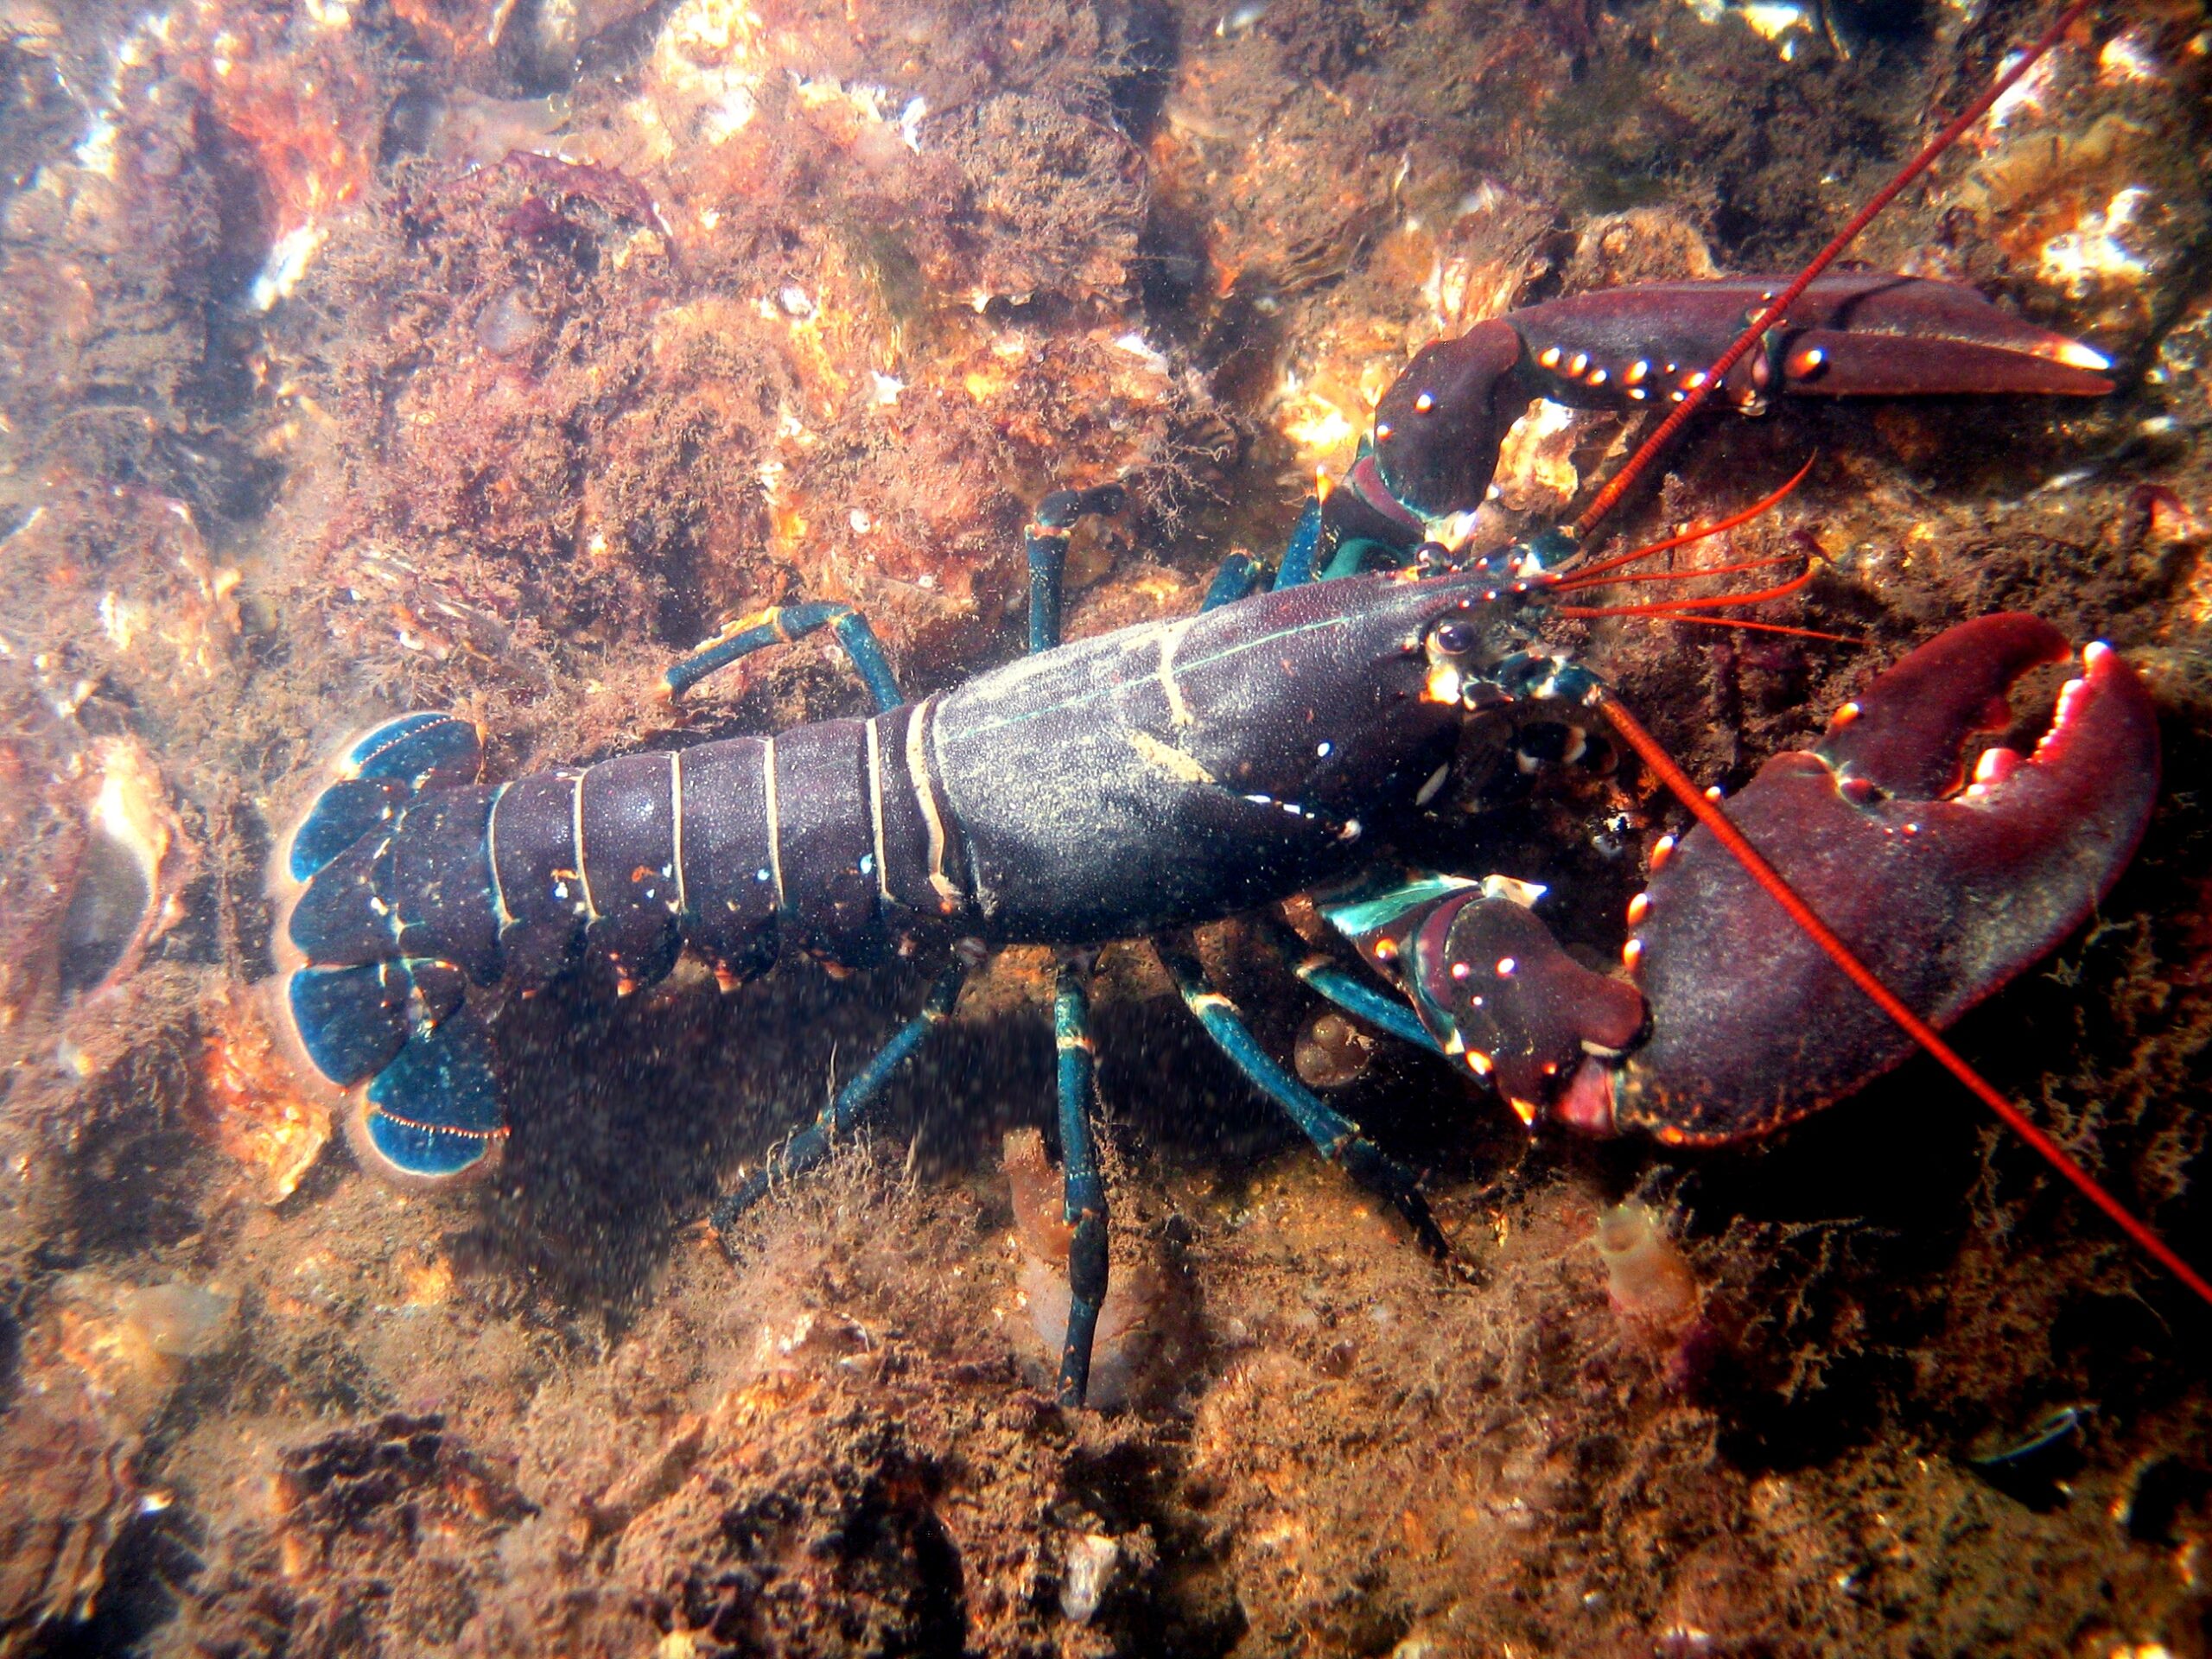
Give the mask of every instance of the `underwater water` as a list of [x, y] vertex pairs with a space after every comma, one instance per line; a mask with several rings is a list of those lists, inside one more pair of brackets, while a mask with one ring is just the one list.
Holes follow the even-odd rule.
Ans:
[[[1344, 476], [1414, 353], [1527, 307], [1638, 283], [1793, 270], [2054, 15], [2005, 0], [0, 0], [0, 1656], [762, 1655], [2202, 1656], [2212, 1651], [2212, 1314], [1924, 1058], [1711, 1147], [1524, 1128], [1496, 1088], [1319, 1001], [1258, 911], [1168, 930], [1274, 1057], [1418, 1175], [1452, 1259], [1312, 1147], [1192, 1021], [1153, 942], [1087, 950], [1111, 1267], [1086, 1410], [1056, 1398], [1069, 1300], [1049, 944], [999, 951], [820, 1169], [779, 1185], [718, 1241], [706, 1217], [914, 1017], [948, 956], [944, 929], [853, 972], [798, 948], [747, 983], [661, 936], [468, 993], [430, 974], [365, 1004], [409, 1043], [450, 1020], [442, 1082], [386, 1085], [382, 1131], [297, 1049], [295, 831], [356, 734], [410, 711], [451, 710], [480, 734], [485, 784], [874, 712], [831, 631], [758, 652], [671, 700], [663, 674], [730, 620], [819, 599], [857, 607], [909, 696], [959, 686], [1023, 652], [1032, 508], [1052, 489], [1122, 486], [1066, 549], [1068, 638], [1195, 613], [1225, 556], [1279, 563], [1317, 475]], [[2110, 362], [2106, 396], [1776, 397], [1761, 417], [1702, 416], [1606, 526], [1622, 550], [1744, 510], [1814, 463], [1785, 500], [1646, 573], [1726, 564], [1736, 590], [1811, 579], [1743, 613], [1548, 615], [1540, 640], [1600, 674], [1701, 785], [1735, 795], [1906, 652], [1967, 619], [2018, 610], [2112, 647], [2146, 690], [2164, 763], [2112, 741], [2031, 834], [2079, 853], [1994, 890], [1897, 885], [1845, 857], [1826, 879], [1919, 959], [2056, 906], [2008, 986], [1948, 982], [1959, 1050], [2187, 1259], [2212, 1265], [2202, 1102], [2212, 1057], [2212, 21], [2201, 0], [2105, 0], [1863, 235], [1850, 261], [1963, 285]], [[1373, 861], [1543, 884], [1538, 912], [1582, 966], [1620, 976], [1626, 912], [1689, 817], [1614, 743], [1477, 721]], [[1653, 423], [1541, 399], [1515, 381], [1471, 548], [1573, 518]], [[1672, 1008], [1751, 1007], [1797, 947], [1756, 894], [1723, 907]], [[488, 1105], [473, 1181], [407, 1184], [376, 1172], [417, 1116]], [[1049, 870], [1090, 823], [1042, 771], [1006, 778], [1001, 805]], [[1813, 997], [1762, 1018], [1784, 1070], [1844, 1047], [1858, 1004]], [[1115, 874], [1134, 913], [1184, 868], [1167, 841]], [[2024, 679], [2005, 741], [2032, 752], [2064, 672]], [[1316, 715], [1385, 728], [1410, 705], [1362, 686]], [[1608, 613], [1681, 589], [1620, 585], [1579, 606]]]

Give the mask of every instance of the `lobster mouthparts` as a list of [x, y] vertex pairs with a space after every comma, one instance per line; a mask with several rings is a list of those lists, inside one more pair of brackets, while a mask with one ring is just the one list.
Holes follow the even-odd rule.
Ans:
[[[2111, 887], [2139, 843], [2158, 795], [2158, 741], [2154, 710], [2141, 681], [2107, 645], [2091, 645], [2032, 756], [1992, 747], [1967, 779], [1961, 760], [1969, 738], [2010, 724], [2006, 690], [2027, 670], [2070, 656], [2064, 636], [2035, 617], [2016, 613], [1986, 617], [1954, 627], [1898, 663], [1841, 711], [1813, 752], [1777, 754], [1726, 807], [1732, 820], [1870, 968], [1929, 1023], [1942, 1027], [2052, 950]], [[1555, 1103], [1563, 1122], [1597, 1133], [1640, 1128], [1667, 1142], [1716, 1143], [1764, 1134], [1847, 1095], [1910, 1056], [1915, 1043], [1862, 995], [1709, 834], [1693, 830], [1670, 855], [1657, 859], [1628, 955], [1650, 1007], [1649, 1040], [1624, 1059], [1586, 1058]]]

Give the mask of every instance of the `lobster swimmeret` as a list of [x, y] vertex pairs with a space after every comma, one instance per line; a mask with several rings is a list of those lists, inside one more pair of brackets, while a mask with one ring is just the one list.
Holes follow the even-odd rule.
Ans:
[[[1058, 645], [1058, 560], [1075, 518], [1113, 509], [1116, 489], [1049, 497], [1031, 530], [1033, 656], [914, 703], [903, 701], [864, 622], [842, 606], [803, 606], [737, 624], [669, 674], [672, 693], [754, 646], [831, 626], [878, 702], [876, 715], [482, 785], [475, 728], [448, 715], [405, 715], [353, 743], [280, 853], [283, 1022], [317, 1075], [358, 1096], [348, 1126], [365, 1161], [396, 1179], [441, 1183], [488, 1167], [506, 1130], [488, 1039], [468, 987], [539, 983], [580, 961], [623, 990], [661, 977], [688, 947], [735, 984], [791, 951], [859, 964], [897, 942], [1088, 944], [1205, 922], [1306, 892], [1412, 1008], [1333, 969], [1300, 969], [1314, 989], [1491, 1079], [1523, 1119], [1708, 1142], [1757, 1134], [1850, 1091], [1912, 1050], [1894, 1020], [1947, 1022], [2052, 948], [2112, 885], [2139, 842], [2157, 793], [2157, 728], [2142, 685], [2113, 652], [2092, 645], [2033, 757], [1990, 750], [1968, 784], [1960, 772], [1967, 739], [2004, 723], [2004, 690], [2027, 667], [2069, 654], [2063, 638], [2031, 617], [1991, 617], [1950, 631], [1873, 683], [1810, 754], [1777, 756], [1732, 805], [1783, 873], [1777, 878], [1678, 777], [1669, 781], [1708, 826], [1663, 850], [1630, 916], [1633, 984], [1583, 970], [1552, 943], [1521, 882], [1402, 869], [1386, 857], [1392, 835], [1442, 790], [1465, 719], [1566, 721], [1594, 706], [1638, 732], [1591, 674], [1535, 645], [1544, 613], [1592, 576], [1547, 572], [1526, 549], [1468, 563], [1425, 538], [1482, 499], [1504, 427], [1531, 395], [1591, 405], [1720, 397], [1750, 412], [1776, 392], [2107, 391], [2103, 359], [1948, 283], [1811, 271], [1789, 284], [1758, 278], [1615, 290], [1528, 308], [1421, 353], [1380, 404], [1373, 443], [1339, 491], [1311, 506], [1268, 593], [1235, 555], [1198, 616]], [[1066, 962], [1056, 999], [1072, 1298], [1061, 1387], [1079, 1403], [1106, 1273], [1104, 1200], [1089, 1129], [1091, 1082], [1082, 973]], [[1227, 1053], [1326, 1154], [1385, 1193], [1433, 1248], [1443, 1244], [1412, 1177], [1268, 1057], [1186, 955], [1167, 953], [1184, 998]], [[959, 964], [881, 1053], [716, 1212], [721, 1221], [822, 1155], [957, 999]], [[2059, 1166], [2203, 1296], [2212, 1290], [2029, 1128]], [[1888, 995], [1846, 960], [1855, 951], [1904, 995], [1884, 1016], [1851, 988]], [[1417, 547], [1413, 563], [1389, 574], [1345, 574]]]

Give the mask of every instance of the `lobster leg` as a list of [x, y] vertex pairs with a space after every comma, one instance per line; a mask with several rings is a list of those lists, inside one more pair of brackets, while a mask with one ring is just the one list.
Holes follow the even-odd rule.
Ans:
[[1348, 971], [1325, 953], [1311, 950], [1288, 929], [1277, 925], [1268, 929], [1268, 941], [1308, 988], [1353, 1017], [1414, 1047], [1437, 1051], [1437, 1043], [1403, 1001], [1381, 991]]
[[1096, 1325], [1109, 1286], [1109, 1208], [1097, 1160], [1090, 1117], [1094, 1092], [1095, 1051], [1089, 1022], [1088, 968], [1064, 961], [1058, 969], [1054, 1004], [1058, 1127], [1063, 1147], [1064, 1218], [1071, 1231], [1068, 1259], [1070, 1303], [1059, 1372], [1061, 1403], [1077, 1409], [1084, 1403]]
[[1408, 997], [1440, 1046], [1495, 1082], [1520, 1114], [1602, 1135], [1641, 1129], [1669, 1144], [1719, 1144], [1764, 1134], [1850, 1093], [1913, 1054], [1921, 1042], [1818, 942], [1814, 928], [1836, 938], [1911, 1014], [1941, 1028], [2044, 956], [2086, 917], [2126, 865], [2156, 803], [2158, 753], [2156, 712], [2141, 681], [2109, 647], [2088, 646], [2032, 753], [1992, 747], [1967, 773], [1969, 740], [2011, 723], [2005, 692], [2029, 669], [2069, 658], [2065, 637], [2033, 616], [1999, 613], [1954, 626], [1872, 680], [1810, 751], [1775, 755], [1717, 817], [1770, 872], [1764, 878], [1709, 826], [1655, 849], [1649, 888], [1630, 904], [1625, 963], [1637, 983], [1589, 971], [1560, 947], [1507, 883], [1413, 885], [1376, 900], [1361, 893], [1322, 910]]
[[1531, 1123], [1587, 1055], [1618, 1055], [1640, 1038], [1646, 1020], [1643, 1001], [1633, 988], [1584, 969], [1558, 946], [1531, 908], [1544, 889], [1495, 874], [1481, 881], [1418, 872], [1394, 886], [1363, 886], [1321, 899], [1320, 912], [1412, 1006], [1405, 1009], [1319, 957], [1300, 969], [1301, 978], [1342, 1007], [1371, 1019], [1364, 1002], [1374, 1001], [1393, 1011], [1386, 1029], [1414, 1026], [1416, 1041], [1489, 1083], [1526, 1123]]
[[1427, 1249], [1440, 1257], [1450, 1257], [1452, 1249], [1430, 1211], [1413, 1173], [1373, 1144], [1354, 1122], [1326, 1105], [1271, 1057], [1252, 1035], [1233, 1003], [1209, 985], [1198, 962], [1182, 951], [1164, 949], [1160, 952], [1185, 1003], [1214, 1042], [1248, 1079], [1282, 1110], [1324, 1156], [1397, 1209]]
[[1278, 589], [1297, 587], [1314, 579], [1313, 561], [1321, 543], [1324, 528], [1324, 503], [1317, 497], [1310, 497], [1294, 529], [1277, 571], [1274, 587]]
[[1052, 649], [1061, 643], [1063, 578], [1070, 532], [1084, 518], [1114, 514], [1122, 510], [1127, 493], [1121, 486], [1109, 484], [1086, 490], [1058, 490], [1047, 494], [1038, 505], [1025, 531], [1025, 544], [1030, 578], [1029, 650], [1033, 654]]
[[729, 1230], [736, 1221], [778, 1185], [800, 1175], [823, 1161], [837, 1141], [850, 1135], [897, 1074], [953, 1012], [968, 970], [965, 961], [955, 961], [934, 982], [919, 1012], [903, 1025], [863, 1068], [824, 1106], [815, 1122], [770, 1150], [760, 1168], [714, 1205], [709, 1219], [727, 1248]]
[[[1338, 516], [1363, 512], [1380, 524], [1408, 513], [1430, 520], [1474, 509], [1484, 500], [1505, 433], [1532, 397], [1578, 407], [1626, 411], [1702, 397], [1717, 357], [1789, 284], [1781, 276], [1748, 276], [1604, 289], [1524, 308], [1422, 349], [1377, 404], [1373, 454], [1349, 476]], [[1711, 390], [1726, 406], [1757, 414], [1774, 395], [1920, 396], [1936, 394], [2101, 395], [2113, 389], [2106, 359], [2077, 341], [2022, 321], [1963, 286], [1879, 272], [1828, 274], [1810, 283]]]
[[1218, 566], [1201, 605], [1201, 613], [1245, 599], [1262, 588], [1266, 575], [1265, 567], [1249, 555], [1240, 550], [1229, 553]]
[[[1960, 393], [2097, 396], [2113, 390], [2107, 359], [2082, 344], [2007, 314], [1971, 289], [1949, 283], [1872, 272], [1821, 276], [1725, 377], [1719, 394], [1735, 407], [1756, 410], [1770, 394], [1908, 396]], [[1659, 283], [1600, 291], [1529, 307], [1510, 318], [1523, 342], [1519, 376], [1538, 395], [1572, 404], [1623, 409], [1644, 401], [1675, 401], [1703, 382], [1707, 365], [1786, 283], [1782, 276], [1750, 276], [1694, 283]]]
[[786, 607], [773, 607], [730, 623], [717, 635], [671, 667], [664, 676], [664, 695], [673, 702], [706, 677], [757, 650], [773, 644], [791, 642], [826, 626], [831, 628], [880, 714], [899, 706], [905, 700], [882, 647], [863, 616], [849, 606], [830, 602], [811, 602]]

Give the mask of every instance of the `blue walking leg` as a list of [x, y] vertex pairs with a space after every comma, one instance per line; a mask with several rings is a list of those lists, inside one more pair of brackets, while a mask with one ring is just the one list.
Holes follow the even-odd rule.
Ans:
[[1050, 650], [1060, 644], [1064, 569], [1070, 532], [1084, 517], [1118, 513], [1126, 501], [1126, 492], [1121, 485], [1109, 484], [1086, 490], [1062, 490], [1051, 493], [1039, 502], [1024, 534], [1030, 578], [1029, 650], [1033, 653]]
[[1265, 569], [1253, 556], [1240, 550], [1230, 552], [1219, 566], [1200, 607], [1203, 613], [1243, 600], [1260, 588]]
[[1322, 531], [1322, 504], [1319, 497], [1310, 497], [1294, 528], [1273, 585], [1277, 589], [1300, 586], [1314, 579], [1313, 562]]
[[1397, 1209], [1427, 1249], [1447, 1259], [1452, 1249], [1433, 1218], [1410, 1170], [1375, 1147], [1354, 1122], [1322, 1102], [1270, 1056], [1252, 1035], [1230, 1001], [1208, 986], [1198, 961], [1183, 952], [1162, 949], [1161, 955], [1185, 1003], [1216, 1044], [1249, 1080], [1287, 1114], [1321, 1154]]
[[1440, 1052], [1437, 1044], [1405, 1002], [1352, 973], [1324, 952], [1306, 950], [1304, 942], [1287, 928], [1270, 929], [1267, 936], [1306, 986], [1338, 1007], [1406, 1044], [1432, 1052]]
[[727, 625], [721, 632], [670, 668], [663, 677], [666, 696], [674, 702], [704, 678], [754, 651], [772, 644], [787, 643], [824, 626], [830, 626], [880, 713], [899, 706], [905, 700], [885, 653], [863, 616], [849, 606], [830, 602], [810, 602], [785, 607], [772, 607]]
[[1071, 1297], [1059, 1372], [1059, 1399], [1064, 1405], [1078, 1408], [1084, 1403], [1096, 1325], [1109, 1281], [1109, 1212], [1103, 1179], [1098, 1166], [1090, 1117], [1094, 1093], [1095, 1052], [1089, 1026], [1088, 963], [1062, 963], [1058, 970], [1054, 1002], [1058, 1124], [1063, 1152], [1064, 1219], [1071, 1230], [1067, 1270]]
[[1363, 574], [1372, 569], [1402, 569], [1408, 562], [1403, 556], [1383, 543], [1363, 539], [1345, 540], [1336, 549], [1322, 569], [1319, 580], [1331, 580]]
[[823, 1109], [816, 1122], [769, 1151], [761, 1166], [715, 1205], [709, 1218], [715, 1232], [726, 1238], [732, 1224], [776, 1185], [804, 1173], [826, 1158], [836, 1142], [851, 1134], [896, 1074], [954, 1010], [968, 969], [965, 962], [957, 962], [939, 975], [925, 997], [922, 1010], [901, 1027], [860, 1072], [851, 1078]]

